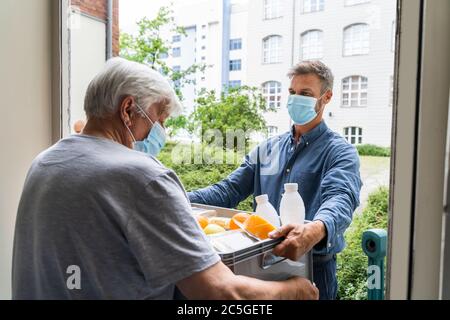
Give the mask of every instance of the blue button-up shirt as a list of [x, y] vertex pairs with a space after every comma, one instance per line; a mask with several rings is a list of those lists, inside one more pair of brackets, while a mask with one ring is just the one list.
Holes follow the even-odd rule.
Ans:
[[306, 219], [313, 221], [320, 220], [326, 225], [327, 237], [314, 247], [315, 254], [324, 254], [337, 253], [343, 250], [345, 246], [343, 234], [351, 222], [353, 213], [359, 204], [359, 195], [362, 184], [359, 171], [359, 159], [356, 149], [343, 138], [328, 128], [323, 120], [319, 125], [307, 133], [302, 135], [298, 143], [294, 142], [294, 131], [270, 138], [262, 143], [246, 156], [242, 165], [225, 179], [209, 187], [188, 193], [191, 202], [231, 208], [235, 207], [243, 200], [252, 194], [256, 196], [267, 193], [270, 202], [278, 212], [285, 183], [298, 183], [299, 191], [305, 205]]

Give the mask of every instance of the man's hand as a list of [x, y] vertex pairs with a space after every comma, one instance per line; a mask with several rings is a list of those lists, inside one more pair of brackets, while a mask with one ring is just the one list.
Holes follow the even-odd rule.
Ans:
[[309, 280], [304, 278], [297, 277], [295, 280], [297, 284], [298, 288], [296, 300], [318, 300], [319, 298], [319, 291], [317, 287]]
[[291, 224], [284, 226], [268, 235], [273, 239], [283, 237], [287, 238], [273, 249], [273, 254], [280, 256], [285, 257], [293, 261], [296, 261], [302, 256], [309, 251], [326, 236], [326, 227], [322, 221], [316, 221], [306, 224]]

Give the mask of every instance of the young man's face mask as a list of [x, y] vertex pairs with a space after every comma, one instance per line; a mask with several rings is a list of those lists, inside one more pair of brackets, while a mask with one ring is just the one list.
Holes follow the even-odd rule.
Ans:
[[290, 95], [288, 98], [287, 108], [290, 116], [293, 121], [295, 125], [303, 125], [307, 124], [313, 120], [318, 114], [321, 110], [318, 112], [316, 112], [316, 107], [317, 101], [321, 99], [325, 95], [323, 95], [317, 99], [317, 98], [300, 95]]

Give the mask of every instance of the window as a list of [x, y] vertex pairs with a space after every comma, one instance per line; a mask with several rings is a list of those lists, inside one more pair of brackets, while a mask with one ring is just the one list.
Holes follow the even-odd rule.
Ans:
[[172, 49], [172, 56], [175, 57], [180, 57], [181, 55], [181, 49], [180, 47], [176, 47]]
[[[179, 72], [181, 71], [181, 67], [178, 65], [176, 65], [172, 67], [172, 70], [175, 74], [175, 72]], [[181, 81], [179, 80], [175, 80], [173, 83], [175, 87], [175, 88], [179, 88], [181, 84]]]
[[344, 128], [344, 136], [348, 142], [352, 144], [352, 145], [361, 144], [362, 144], [362, 128], [358, 127], [348, 127]]
[[311, 30], [303, 33], [301, 37], [301, 56], [302, 60], [321, 59], [323, 56], [323, 32], [319, 30]]
[[204, 50], [206, 49], [206, 46], [202, 46], [201, 49]]
[[205, 61], [206, 59], [205, 55], [204, 57], [203, 55], [201, 58], [202, 61]]
[[303, 5], [303, 13], [308, 13], [322, 11], [324, 10], [324, 4], [325, 0], [304, 0]]
[[369, 26], [366, 24], [356, 24], [348, 26], [344, 30], [344, 42], [343, 46], [344, 48], [343, 52], [344, 56], [358, 55], [367, 54], [369, 53], [370, 44], [369, 37], [370, 37], [369, 32]]
[[206, 39], [206, 35], [202, 35], [201, 39]]
[[277, 18], [282, 17], [282, 7], [281, 0], [264, 0], [264, 19], [268, 20], [269, 19], [273, 19]]
[[278, 131], [278, 127], [274, 126], [268, 126], [267, 129], [268, 129], [268, 133], [269, 137], [271, 137], [277, 135]]
[[351, 76], [343, 79], [342, 84], [342, 106], [347, 107], [358, 107], [367, 106], [367, 96], [368, 80], [366, 77], [358, 76]]
[[236, 71], [241, 70], [241, 60], [239, 59], [237, 60], [230, 60], [229, 66], [229, 70], [232, 71]]
[[168, 58], [168, 54], [166, 52], [162, 52], [159, 54], [159, 58], [161, 59], [165, 59]]
[[281, 106], [281, 91], [282, 93], [281, 83], [276, 81], [269, 81], [264, 83], [262, 87], [263, 95], [266, 101], [267, 106], [273, 108], [280, 108]]
[[229, 87], [232, 88], [236, 88], [241, 86], [241, 80], [230, 80], [229, 83]]
[[240, 50], [242, 47], [242, 41], [239, 37], [239, 39], [230, 39], [230, 45], [229, 49], [232, 50]]
[[370, 0], [345, 0], [345, 6], [350, 6], [366, 3], [370, 2]]
[[174, 35], [172, 39], [172, 42], [176, 43], [174, 42], [180, 42], [181, 40], [181, 36], [179, 35]]
[[280, 63], [281, 61], [281, 46], [282, 38], [281, 36], [273, 35], [275, 36], [270, 36], [263, 39], [263, 63], [267, 64], [272, 63]]

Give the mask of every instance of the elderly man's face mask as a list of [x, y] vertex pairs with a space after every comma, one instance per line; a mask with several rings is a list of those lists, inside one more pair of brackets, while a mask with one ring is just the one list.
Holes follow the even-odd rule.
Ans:
[[159, 122], [154, 122], [150, 119], [142, 108], [136, 103], [136, 106], [140, 109], [152, 126], [147, 137], [141, 141], [137, 141], [129, 128], [125, 125], [131, 136], [134, 142], [133, 145], [133, 149], [156, 157], [164, 146], [166, 141], [166, 134], [164, 129]]

